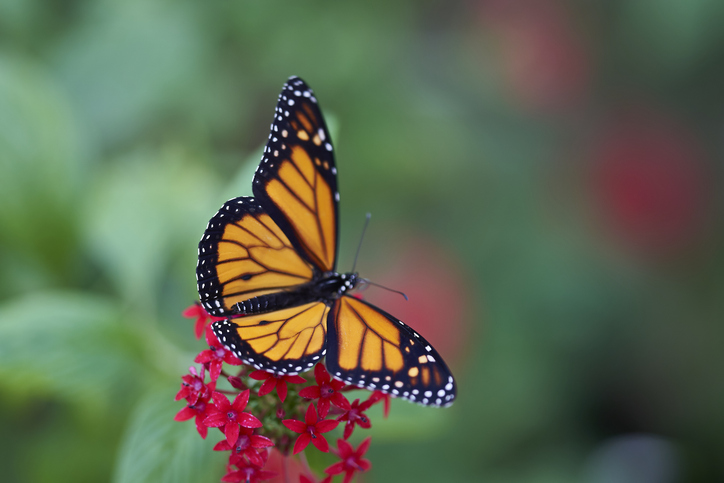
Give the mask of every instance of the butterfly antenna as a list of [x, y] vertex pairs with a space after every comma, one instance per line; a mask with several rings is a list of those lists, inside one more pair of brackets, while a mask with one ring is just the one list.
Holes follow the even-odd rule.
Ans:
[[357, 261], [361, 248], [363, 239], [368, 225], [371, 217], [371, 213], [367, 213], [360, 240], [358, 245], [351, 272], [355, 273], [355, 269]]
[[378, 287], [386, 290], [392, 292], [397, 293], [401, 295], [405, 298], [406, 301], [410, 301], [408, 297], [404, 292], [392, 289], [388, 287], [372, 282], [367, 279], [363, 279], [362, 282], [366, 285], [370, 285]]

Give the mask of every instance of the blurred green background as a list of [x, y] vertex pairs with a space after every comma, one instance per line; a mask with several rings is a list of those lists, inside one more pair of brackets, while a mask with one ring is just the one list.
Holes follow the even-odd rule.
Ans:
[[171, 421], [183, 404], [172, 400], [195, 354], [205, 348], [181, 313], [195, 298], [196, 245], [210, 216], [230, 197], [248, 194], [280, 88], [289, 75], [302, 76], [315, 90], [333, 132], [342, 197], [340, 269], [350, 269], [365, 211], [374, 214], [357, 268], [364, 276], [410, 294], [411, 302], [373, 288], [364, 295], [411, 324], [435, 344], [458, 378], [459, 396], [453, 408], [435, 411], [395, 400], [388, 421], [374, 408], [368, 482], [724, 482], [724, 274], [721, 185], [724, 123], [724, 3], [717, 0], [527, 0], [352, 2], [101, 0], [0, 0], [0, 479], [4, 482], [184, 482], [219, 481], [225, 460], [210, 450], [218, 438], [201, 441], [192, 424]]

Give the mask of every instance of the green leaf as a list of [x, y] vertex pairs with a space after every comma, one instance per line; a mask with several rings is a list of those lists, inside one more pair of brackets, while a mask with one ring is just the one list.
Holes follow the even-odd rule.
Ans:
[[112, 145], [142, 134], [157, 122], [170, 108], [190, 95], [189, 88], [196, 78], [204, 72], [205, 46], [195, 18], [197, 14], [189, 4], [139, 1], [118, 1], [111, 0], [84, 4], [83, 22], [62, 39], [56, 51], [55, 62], [60, 77], [74, 100], [94, 139]]
[[140, 402], [132, 415], [117, 458], [113, 482], [117, 483], [170, 482], [176, 483], [219, 482], [226, 453], [213, 452], [212, 447], [223, 435], [215, 430], [210, 430], [207, 439], [203, 440], [195, 429], [194, 419], [183, 422], [174, 421], [173, 417], [183, 406], [183, 402], [174, 402], [172, 390], [150, 392]]
[[89, 195], [84, 231], [90, 253], [101, 265], [123, 299], [130, 302], [143, 313], [153, 314], [157, 306], [165, 274], [172, 263], [185, 263], [189, 286], [193, 286], [195, 278], [196, 248], [208, 220], [219, 206], [216, 201], [217, 183], [182, 150], [171, 147], [163, 151], [142, 151], [118, 159], [103, 172], [95, 188]]
[[114, 305], [97, 296], [66, 292], [49, 292], [30, 295], [3, 303], [0, 307], [0, 388], [19, 396], [34, 394], [46, 394], [81, 404], [85, 410], [106, 408], [112, 400], [120, 404], [131, 397], [136, 380], [143, 372], [138, 360], [140, 339], [119, 322], [119, 311]]
[[70, 106], [62, 93], [45, 70], [30, 62], [6, 55], [0, 55], [0, 206], [0, 244], [14, 251], [14, 258], [21, 257], [32, 260], [45, 269], [67, 277], [75, 242], [76, 206], [86, 180], [87, 160]]

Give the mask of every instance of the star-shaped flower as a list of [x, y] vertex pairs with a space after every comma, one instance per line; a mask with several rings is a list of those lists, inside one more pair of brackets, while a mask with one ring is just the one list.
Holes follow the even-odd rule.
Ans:
[[319, 420], [314, 404], [310, 404], [306, 413], [304, 422], [292, 419], [287, 419], [282, 421], [287, 428], [295, 432], [300, 434], [295, 443], [294, 447], [293, 454], [297, 454], [306, 448], [310, 441], [322, 452], [329, 452], [329, 446], [327, 441], [322, 434], [330, 431], [336, 428], [338, 421], [334, 420]]
[[255, 417], [249, 413], [243, 412], [249, 400], [249, 389], [238, 394], [233, 403], [230, 404], [226, 396], [216, 391], [211, 394], [214, 402], [214, 408], [209, 416], [204, 420], [204, 424], [209, 427], [222, 427], [228, 443], [232, 448], [236, 444], [240, 431], [239, 425], [248, 428], [257, 428], [262, 426], [262, 423]]
[[229, 445], [227, 440], [225, 439], [216, 444], [213, 449], [215, 451], [227, 451], [231, 450], [233, 455], [241, 456], [245, 455], [251, 463], [257, 466], [263, 466], [264, 462], [257, 449], [260, 449], [274, 446], [274, 443], [269, 438], [262, 436], [253, 434], [253, 429], [241, 427], [237, 441], [234, 446]]
[[346, 421], [343, 437], [346, 441], [352, 433], [356, 424], [365, 429], [369, 429], [371, 425], [369, 418], [364, 413], [374, 402], [369, 399], [366, 401], [360, 404], [357, 398], [351, 405], [350, 409], [338, 418], [337, 421]]
[[207, 384], [204, 383], [205, 375], [205, 369], [202, 365], [201, 374], [198, 374], [196, 368], [192, 366], [188, 369], [190, 373], [182, 377], [182, 386], [175, 398], [176, 401], [185, 398], [189, 404], [195, 404], [199, 399], [208, 401], [212, 393], [215, 389], [215, 380]]
[[[231, 483], [252, 483], [270, 479], [277, 475], [275, 472], [266, 471], [261, 469], [265, 464], [268, 458], [268, 454], [265, 450], [258, 455], [262, 464], [258, 465], [252, 462], [247, 462], [242, 455], [232, 455], [227, 466], [227, 474], [222, 477], [221, 481]], [[232, 470], [231, 466], [236, 466], [239, 470]]]
[[266, 380], [259, 389], [258, 394], [259, 396], [263, 396], [271, 392], [275, 387], [282, 403], [285, 401], [287, 394], [287, 382], [295, 384], [302, 384], [307, 381], [299, 375], [284, 375], [280, 376], [261, 370], [255, 370], [248, 376], [251, 378], [257, 380]]
[[341, 381], [332, 379], [323, 364], [320, 363], [315, 366], [314, 372], [317, 385], [308, 387], [303, 389], [299, 392], [300, 396], [307, 399], [319, 399], [318, 404], [319, 416], [325, 418], [329, 412], [330, 403], [345, 411], [350, 409], [350, 403], [343, 394], [338, 391], [346, 385]]
[[339, 450], [334, 452], [340, 457], [341, 461], [328, 467], [325, 471], [329, 476], [345, 473], [343, 483], [349, 483], [356, 472], [362, 472], [366, 471], [371, 467], [371, 463], [366, 459], [362, 457], [367, 450], [372, 439], [368, 436], [359, 446], [356, 451], [345, 439], [339, 439], [337, 443]]
[[204, 350], [193, 360], [198, 363], [202, 363], [209, 368], [211, 381], [216, 381], [221, 373], [222, 365], [225, 362], [231, 365], [240, 365], [243, 363], [220, 343], [210, 326], [207, 326], [205, 330], [206, 334], [206, 340], [209, 345], [210, 349]]
[[213, 406], [207, 401], [202, 401], [200, 400], [193, 404], [189, 404], [177, 413], [173, 420], [180, 421], [185, 421], [194, 417], [197, 430], [203, 439], [205, 439], [208, 433], [208, 428], [204, 423], [205, 418], [210, 414], [210, 410]]

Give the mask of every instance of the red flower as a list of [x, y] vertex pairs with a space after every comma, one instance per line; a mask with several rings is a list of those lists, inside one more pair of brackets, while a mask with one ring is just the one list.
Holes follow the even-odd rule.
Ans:
[[188, 371], [192, 374], [188, 374], [182, 377], [182, 386], [175, 398], [176, 401], [185, 398], [189, 404], [195, 404], [199, 399], [207, 401], [215, 389], [215, 380], [207, 384], [204, 384], [205, 373], [205, 369], [202, 365], [201, 373], [200, 376], [197, 372], [195, 367], [191, 366]]
[[297, 454], [306, 448], [310, 441], [322, 452], [329, 452], [329, 445], [322, 433], [328, 432], [336, 428], [338, 421], [332, 420], [319, 420], [314, 404], [310, 404], [305, 416], [305, 422], [292, 419], [282, 420], [283, 424], [289, 429], [300, 434], [295, 443], [294, 447], [293, 454]]
[[197, 401], [196, 403], [188, 405], [178, 412], [174, 419], [177, 421], [185, 421], [195, 416], [195, 421], [197, 430], [203, 439], [205, 439], [208, 433], [208, 428], [204, 423], [204, 419], [210, 414], [210, 410], [213, 406], [208, 403], [208, 401]]
[[243, 363], [237, 358], [219, 342], [210, 326], [206, 326], [206, 340], [211, 349], [204, 350], [193, 360], [198, 363], [202, 363], [209, 368], [211, 381], [216, 381], [221, 373], [222, 364], [225, 362], [231, 365], [240, 365]]
[[363, 428], [368, 429], [372, 426], [368, 418], [368, 417], [363, 413], [377, 401], [370, 398], [361, 404], [359, 403], [359, 399], [356, 399], [351, 405], [350, 409], [338, 418], [337, 421], [345, 421], [347, 422], [345, 427], [343, 436], [345, 440], [349, 438], [353, 431], [356, 424]]
[[385, 418], [387, 418], [389, 414], [391, 401], [391, 395], [375, 390], [369, 398], [367, 402], [374, 404], [380, 401], [384, 401], [384, 408], [383, 413]]
[[251, 378], [257, 380], [265, 380], [258, 392], [258, 396], [263, 396], [271, 392], [276, 387], [277, 392], [281, 401], [284, 402], [287, 395], [287, 382], [295, 384], [302, 384], [306, 382], [306, 380], [300, 376], [296, 375], [290, 376], [291, 375], [278, 376], [262, 370], [255, 370], [248, 376]]
[[227, 397], [220, 393], [215, 391], [212, 395], [215, 407], [209, 416], [204, 420], [204, 424], [209, 427], [224, 427], [223, 431], [230, 446], [235, 446], [240, 432], [239, 425], [248, 428], [254, 428], [261, 427], [262, 423], [255, 417], [249, 413], [243, 412], [249, 400], [249, 389], [237, 395], [233, 403], [229, 403]]
[[[251, 483], [270, 479], [277, 475], [276, 473], [260, 469], [265, 465], [269, 454], [265, 450], [258, 454], [261, 461], [261, 465], [256, 465], [252, 462], [248, 462], [240, 455], [232, 455], [230, 458], [230, 464], [227, 468], [228, 473], [220, 481], [232, 483]], [[239, 470], [231, 471], [230, 465], [236, 466]]]
[[182, 314], [185, 318], [196, 318], [194, 332], [197, 339], [200, 339], [207, 324], [207, 323], [225, 319], [222, 317], [217, 317], [209, 315], [201, 305], [196, 301], [192, 306], [188, 307]]
[[341, 381], [332, 379], [323, 364], [319, 363], [315, 367], [314, 371], [315, 375], [316, 386], [312, 386], [302, 389], [299, 394], [301, 397], [309, 399], [318, 399], [319, 416], [325, 418], [329, 412], [330, 403], [345, 411], [350, 409], [350, 403], [339, 391], [346, 385]]
[[250, 462], [255, 465], [260, 467], [265, 464], [257, 449], [275, 446], [269, 438], [262, 436], [253, 434], [253, 430], [248, 428], [241, 428], [240, 433], [234, 446], [230, 445], [226, 439], [223, 440], [216, 444], [213, 449], [215, 451], [227, 451], [231, 450], [233, 454], [239, 456], [246, 455]]
[[356, 472], [363, 472], [368, 470], [371, 466], [369, 460], [362, 458], [369, 446], [371, 438], [367, 437], [359, 446], [356, 451], [347, 441], [342, 439], [338, 440], [338, 451], [336, 452], [342, 461], [338, 462], [324, 470], [329, 476], [345, 473], [343, 483], [349, 483]]

